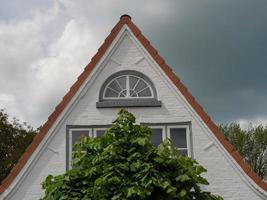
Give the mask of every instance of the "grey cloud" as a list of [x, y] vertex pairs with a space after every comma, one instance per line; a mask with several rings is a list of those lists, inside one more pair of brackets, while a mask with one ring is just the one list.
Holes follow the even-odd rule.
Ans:
[[53, 2], [55, 0], [37, 0], [39, 1], [33, 0], [22, 0], [24, 1], [18, 0], [11, 0], [13, 1], [7, 0], [1, 0], [0, 13], [0, 20], [12, 20], [24, 18], [30, 18], [32, 13], [37, 9], [40, 10], [40, 9], [44, 10], [49, 8]]

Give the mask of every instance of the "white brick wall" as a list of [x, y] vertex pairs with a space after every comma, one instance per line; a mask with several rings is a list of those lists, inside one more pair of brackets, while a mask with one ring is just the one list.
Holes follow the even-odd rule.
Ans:
[[[105, 65], [101, 66], [101, 71], [91, 85], [85, 85], [85, 94], [80, 98], [78, 103], [73, 108], [72, 112], [67, 116], [65, 120], [56, 132], [52, 134], [54, 136], [49, 139], [50, 141], [34, 166], [30, 169], [30, 173], [24, 178], [18, 188], [14, 188], [10, 193], [6, 192], [4, 195], [9, 194], [7, 199], [22, 200], [37, 200], [43, 193], [40, 184], [48, 174], [59, 174], [64, 172], [66, 167], [66, 125], [93, 125], [110, 124], [115, 117], [119, 109], [115, 108], [107, 108], [97, 109], [96, 104], [98, 97], [100, 88], [104, 80], [112, 74], [121, 70], [137, 70], [147, 75], [154, 83], [158, 93], [158, 98], [163, 102], [162, 107], [158, 108], [129, 108], [128, 110], [134, 113], [138, 121], [155, 123], [158, 122], [162, 123], [177, 122], [192, 122], [192, 134], [194, 158], [208, 170], [206, 177], [211, 184], [203, 188], [208, 190], [216, 194], [220, 194], [227, 200], [234, 200], [238, 199], [247, 200], [255, 200], [262, 199], [242, 179], [238, 170], [222, 150], [220, 145], [217, 144], [210, 132], [209, 132], [184, 101], [179, 92], [175, 91], [174, 88], [162, 73], [158, 66], [154, 66], [152, 62], [148, 58], [132, 40], [128, 35], [125, 35], [114, 53], [111, 57], [122, 65], [116, 65], [113, 61], [109, 60]], [[144, 57], [142, 61], [135, 65], [134, 62]]]

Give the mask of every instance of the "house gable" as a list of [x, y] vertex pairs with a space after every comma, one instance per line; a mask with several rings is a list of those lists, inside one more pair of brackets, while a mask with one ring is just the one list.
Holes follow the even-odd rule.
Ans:
[[[139, 122], [149, 122], [150, 116], [154, 116], [153, 122], [161, 123], [163, 116], [166, 121], [170, 122], [170, 120], [188, 122], [194, 120], [194, 124], [199, 124], [196, 126], [192, 126], [193, 133], [197, 134], [197, 131], [203, 131], [206, 139], [203, 143], [207, 152], [204, 156], [210, 155], [210, 164], [214, 155], [208, 153], [211, 148], [218, 154], [223, 154], [224, 163], [230, 167], [235, 168], [236, 174], [231, 169], [232, 176], [240, 175], [244, 182], [257, 193], [264, 198], [266, 194], [267, 184], [260, 179], [233, 148], [223, 135], [186, 88], [139, 30], [132, 22], [129, 16], [122, 16], [121, 19], [112, 31], [91, 61], [86, 67], [84, 71], [48, 119], [41, 130], [13, 170], [9, 176], [5, 179], [0, 187], [2, 192], [9, 188], [13, 180], [18, 181], [22, 177], [21, 173], [26, 172], [26, 169], [40, 150], [40, 146], [45, 145], [44, 139], [53, 134], [64, 117], [66, 121], [63, 125], [74, 124], [79, 125], [86, 124], [90, 118], [92, 124], [108, 124], [118, 109], [97, 109], [95, 104], [99, 99], [99, 92], [103, 82], [112, 74], [124, 70], [135, 70], [151, 76], [151, 79], [155, 84], [156, 89], [160, 91], [166, 91], [166, 93], [160, 93], [158, 97], [163, 103], [162, 108], [152, 109], [147, 108], [147, 115], [143, 114], [142, 108], [128, 109], [136, 115]], [[97, 113], [104, 117], [92, 120]], [[198, 137], [195, 137], [193, 144], [200, 141], [196, 141]], [[173, 101], [165, 101], [165, 99], [173, 99]], [[199, 148], [199, 153], [204, 151]], [[203, 162], [209, 160], [203, 158]], [[217, 179], [215, 182], [224, 179]], [[164, 107], [166, 113], [164, 116]], [[213, 188], [215, 192], [217, 188]], [[86, 101], [91, 98], [91, 101]]]

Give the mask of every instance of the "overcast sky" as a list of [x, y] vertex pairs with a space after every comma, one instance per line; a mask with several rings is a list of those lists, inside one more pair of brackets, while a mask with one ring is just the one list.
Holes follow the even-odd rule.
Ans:
[[249, 122], [267, 125], [267, 0], [216, 0], [181, 0], [171, 1], [155, 0], [151, 1], [99, 0], [11, 0], [1, 0], [0, 5], [0, 108], [5, 108], [8, 114], [37, 127], [44, 123], [49, 115], [95, 53], [121, 15], [126, 13], [132, 16], [132, 20], [136, 24], [187, 86], [197, 100], [217, 123], [222, 123], [234, 121], [245, 123]]

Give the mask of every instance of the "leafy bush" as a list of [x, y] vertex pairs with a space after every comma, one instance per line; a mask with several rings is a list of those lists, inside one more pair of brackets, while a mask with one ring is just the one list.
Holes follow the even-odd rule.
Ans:
[[49, 175], [43, 184], [43, 189], [45, 189], [45, 196], [41, 199], [46, 200], [66, 199], [71, 200], [77, 199], [90, 200], [90, 199], [103, 200], [143, 199], [150, 200], [175, 200], [173, 199], [188, 200], [194, 199], [203, 200], [221, 200], [222, 198], [201, 190], [200, 185], [206, 185], [209, 183], [201, 175], [206, 170], [195, 161], [187, 157], [178, 155], [176, 149], [172, 147], [170, 140], [166, 140], [158, 147], [154, 147], [151, 143], [151, 131], [148, 127], [135, 124], [135, 117], [130, 113], [125, 110], [121, 110], [117, 118], [113, 123], [111, 128], [107, 130], [103, 137], [95, 138], [83, 137], [79, 143], [75, 144], [72, 169], [61, 175], [55, 176]]

